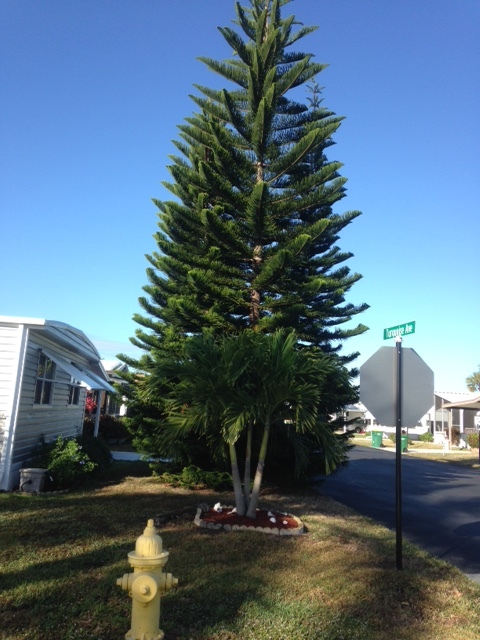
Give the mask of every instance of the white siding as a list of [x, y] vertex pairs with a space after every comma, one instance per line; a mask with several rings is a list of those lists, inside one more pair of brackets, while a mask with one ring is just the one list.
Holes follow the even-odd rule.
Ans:
[[[72, 356], [71, 352], [46, 338], [42, 333], [31, 330], [25, 361], [20, 403], [12, 462], [15, 465], [26, 462], [35, 446], [40, 442], [41, 435], [48, 442], [54, 440], [60, 435], [64, 437], [74, 437], [82, 432], [85, 399], [86, 391], [82, 387], [78, 405], [68, 405], [69, 387], [71, 380], [70, 375], [57, 366], [55, 374], [55, 380], [51, 405], [34, 405], [34, 394], [39, 351], [43, 347], [70, 360]], [[79, 364], [87, 365], [87, 360], [79, 358], [76, 354], [75, 359]]]
[[[97, 372], [101, 380], [108, 380], [99, 363], [99, 356], [94, 346], [82, 332], [62, 323], [48, 321], [0, 316], [0, 488], [9, 490], [18, 486], [20, 468], [27, 466], [33, 450], [39, 443], [41, 435], [50, 442], [60, 435], [67, 437], [75, 436], [82, 431], [86, 390], [81, 387], [78, 405], [68, 405], [71, 378], [70, 374], [61, 368], [60, 363], [66, 359], [65, 366], [70, 362], [87, 371]], [[34, 397], [39, 351], [42, 347], [53, 358], [58, 357], [51, 405], [34, 405]]]
[[3, 471], [0, 474], [0, 481], [5, 467], [7, 453], [7, 431], [12, 412], [12, 407], [17, 364], [19, 343], [21, 332], [18, 327], [6, 327], [0, 326], [0, 469]]
[[16, 418], [18, 409], [20, 381], [22, 376], [24, 355], [26, 349], [28, 332], [25, 326], [1, 326], [2, 332], [3, 350], [0, 354], [0, 361], [3, 361], [3, 390], [2, 401], [4, 411], [2, 421], [2, 438], [0, 458], [0, 488], [5, 489], [11, 488], [12, 468], [12, 453], [15, 435]]
[[15, 369], [19, 335], [20, 333], [17, 327], [4, 327], [0, 326], [0, 415], [5, 417], [10, 409], [12, 386], [16, 373]]

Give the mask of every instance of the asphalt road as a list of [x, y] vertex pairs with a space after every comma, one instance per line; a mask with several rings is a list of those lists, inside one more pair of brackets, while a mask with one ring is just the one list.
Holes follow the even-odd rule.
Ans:
[[[457, 567], [475, 581], [480, 582], [480, 475], [479, 471], [402, 455], [401, 467], [402, 483], [402, 528], [403, 538]], [[396, 470], [394, 453], [362, 446], [356, 446], [350, 451], [350, 463], [331, 476], [319, 479], [315, 486], [319, 491], [369, 517], [395, 531], [396, 500], [395, 489]]]

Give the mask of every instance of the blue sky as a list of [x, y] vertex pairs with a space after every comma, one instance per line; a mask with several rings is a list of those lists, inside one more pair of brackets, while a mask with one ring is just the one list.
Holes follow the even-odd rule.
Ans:
[[[195, 59], [200, 55], [223, 59], [232, 53], [215, 27], [229, 25], [235, 14], [232, 0], [69, 0], [0, 0], [0, 314], [60, 320], [82, 329], [95, 343], [105, 359], [121, 352], [134, 352], [128, 340], [136, 330], [131, 315], [139, 310], [138, 299], [146, 282], [146, 255], [155, 250], [156, 210], [150, 198], [169, 199], [161, 181], [170, 179], [167, 169], [178, 125], [196, 109], [189, 97], [195, 83], [218, 87], [221, 80]], [[285, 9], [306, 25], [319, 25], [318, 31], [301, 41], [301, 48], [330, 66], [316, 79], [323, 88], [324, 106], [345, 117], [328, 157], [343, 162], [348, 192], [335, 211], [360, 210], [364, 213], [343, 232], [339, 246], [355, 253], [348, 266], [364, 277], [348, 294], [348, 302], [370, 304], [370, 310], [355, 319], [371, 327], [368, 333], [345, 344], [345, 353], [359, 350], [358, 367], [381, 346], [394, 346], [383, 338], [383, 328], [415, 320], [416, 332], [402, 343], [416, 350], [434, 372], [436, 390], [465, 391], [465, 378], [479, 366], [480, 301], [478, 271], [480, 226], [479, 131], [480, 2], [476, 0], [295, 0]]]

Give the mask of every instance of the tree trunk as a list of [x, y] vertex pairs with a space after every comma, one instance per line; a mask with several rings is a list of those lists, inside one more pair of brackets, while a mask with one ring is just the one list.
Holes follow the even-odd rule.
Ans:
[[[260, 291], [256, 289], [252, 289], [250, 295], [250, 312], [249, 319], [251, 328], [255, 328], [258, 323], [260, 316], [261, 295]], [[252, 260], [252, 268], [255, 275], [259, 273], [262, 260], [262, 246], [258, 243], [254, 248]]]
[[244, 476], [244, 482], [243, 486], [244, 494], [244, 501], [247, 509], [248, 508], [250, 501], [251, 459], [252, 441], [253, 424], [250, 422], [247, 433], [247, 439], [245, 459]]
[[231, 465], [233, 486], [234, 490], [235, 502], [236, 510], [239, 515], [245, 515], [245, 508], [246, 510], [244, 495], [242, 488], [241, 480], [239, 471], [235, 445], [229, 443], [229, 448]]
[[[254, 328], [257, 324], [260, 317], [261, 292], [253, 288], [250, 295], [250, 314], [249, 318], [251, 327]], [[259, 273], [262, 262], [263, 243], [260, 237], [257, 237], [253, 250], [252, 261], [252, 269], [255, 276]], [[256, 165], [256, 180], [257, 184], [263, 182], [264, 174], [263, 162], [259, 159]]]
[[248, 508], [246, 515], [251, 518], [256, 518], [256, 510], [259, 499], [259, 494], [263, 476], [263, 472], [267, 450], [270, 426], [269, 420], [265, 426], [260, 449], [258, 462]]

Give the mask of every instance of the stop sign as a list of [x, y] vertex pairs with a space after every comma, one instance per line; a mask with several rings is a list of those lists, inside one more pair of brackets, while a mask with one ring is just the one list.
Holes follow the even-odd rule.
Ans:
[[[396, 426], [396, 347], [382, 347], [360, 367], [360, 398], [363, 403], [381, 425], [386, 426]], [[402, 353], [402, 404], [401, 408], [402, 426], [410, 427], [415, 426], [420, 419], [434, 404], [434, 373], [412, 348], [403, 348]]]

